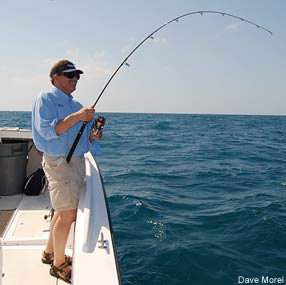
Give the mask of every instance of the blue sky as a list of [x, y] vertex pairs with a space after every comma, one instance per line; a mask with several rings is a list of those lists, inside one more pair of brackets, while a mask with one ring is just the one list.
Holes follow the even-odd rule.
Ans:
[[281, 0], [118, 0], [26, 0], [0, 1], [0, 17], [1, 59], [0, 64], [1, 86], [1, 110], [31, 110], [33, 98], [41, 91], [51, 88], [48, 73], [52, 64], [59, 59], [70, 59], [85, 72], [80, 81], [74, 95], [84, 106], [92, 105], [112, 73], [133, 48], [146, 36], [162, 24], [176, 17], [189, 12], [204, 10], [215, 10], [240, 16], [271, 30], [275, 34], [272, 36], [251, 25], [232, 18], [209, 14], [189, 16], [169, 25], [156, 34], [153, 40], [149, 40], [133, 54], [129, 61], [130, 67], [124, 66], [112, 81], [95, 108], [100, 112], [141, 112], [219, 114], [269, 114], [286, 115], [286, 107], [285, 66], [286, 22], [284, 12], [286, 8], [286, 1]]

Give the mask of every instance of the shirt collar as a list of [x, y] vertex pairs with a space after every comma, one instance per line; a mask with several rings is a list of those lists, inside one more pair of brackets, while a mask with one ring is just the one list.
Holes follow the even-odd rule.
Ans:
[[66, 94], [60, 89], [54, 86], [51, 89], [52, 93], [56, 94], [58, 96], [63, 100], [68, 102], [72, 100], [73, 98], [73, 96], [72, 95], [68, 95]]

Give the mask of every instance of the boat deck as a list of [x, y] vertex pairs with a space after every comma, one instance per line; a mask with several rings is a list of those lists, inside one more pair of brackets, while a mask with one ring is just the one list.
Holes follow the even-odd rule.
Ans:
[[[2, 260], [3, 264], [2, 271], [2, 285], [28, 285], [41, 284], [45, 285], [60, 284], [67, 284], [49, 275], [49, 265], [41, 263], [41, 255], [47, 242], [49, 232], [50, 216], [49, 217], [51, 208], [48, 193], [37, 196], [30, 196], [20, 195], [22, 200], [17, 210], [5, 210], [8, 208], [17, 208], [17, 205], [10, 205], [10, 199], [15, 203], [15, 197], [1, 197], [0, 201], [3, 205], [0, 204], [4, 210], [0, 211], [1, 219], [3, 214], [7, 216], [7, 211], [13, 214], [1, 238], [2, 248]], [[72, 255], [71, 244], [72, 246], [72, 237], [69, 237], [67, 253]]]
[[23, 246], [19, 248], [18, 246], [9, 246], [3, 249], [3, 254], [5, 259], [3, 262], [3, 272], [2, 285], [10, 284], [17, 285], [32, 285], [36, 284], [47, 285], [61, 285], [66, 283], [53, 277], [49, 273], [49, 265], [43, 264], [40, 259], [44, 246]]

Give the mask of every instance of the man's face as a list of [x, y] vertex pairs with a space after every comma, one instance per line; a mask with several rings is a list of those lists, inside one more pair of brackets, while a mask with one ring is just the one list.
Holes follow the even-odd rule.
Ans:
[[74, 72], [66, 73], [63, 72], [63, 73], [56, 75], [53, 79], [53, 84], [58, 88], [62, 90], [65, 94], [69, 95], [74, 91], [76, 90], [76, 86], [78, 81], [80, 77], [78, 73]]

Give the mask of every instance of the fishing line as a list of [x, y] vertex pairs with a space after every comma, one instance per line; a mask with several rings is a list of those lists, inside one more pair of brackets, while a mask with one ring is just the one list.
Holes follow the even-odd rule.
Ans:
[[[92, 106], [94, 108], [102, 96], [108, 86], [117, 73], [121, 68], [122, 66], [127, 65], [125, 66], [130, 66], [127, 61], [148, 39], [154, 39], [154, 34], [155, 34], [162, 29], [170, 24], [174, 22], [179, 22], [179, 19], [189, 16], [197, 14], [203, 15], [204, 14], [219, 14], [219, 15], [231, 17], [247, 23], [254, 26], [258, 29], [260, 29], [270, 34], [270, 36], [274, 34], [269, 30], [253, 22], [241, 17], [231, 14], [223, 12], [217, 11], [213, 11], [205, 10], [203, 11], [197, 11], [184, 14], [177, 17], [167, 22], [156, 29], [142, 40], [127, 56], [120, 64], [111, 76], [104, 87], [103, 88], [96, 100]], [[83, 123], [75, 139], [67, 157], [67, 162], [69, 162], [79, 141], [84, 130], [88, 122], [83, 122]]]

